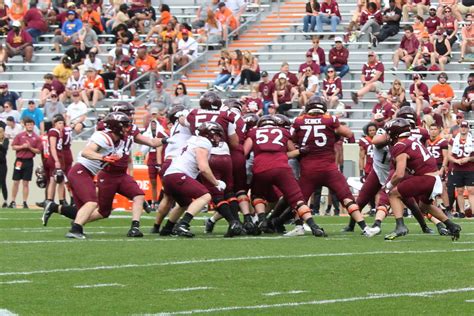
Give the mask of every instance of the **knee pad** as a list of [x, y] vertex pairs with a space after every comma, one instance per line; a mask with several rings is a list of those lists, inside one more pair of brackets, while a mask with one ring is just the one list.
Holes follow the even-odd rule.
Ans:
[[299, 218], [301, 218], [307, 213], [311, 213], [310, 209], [306, 205], [304, 202], [298, 202], [295, 209], [296, 209], [296, 214], [297, 214]]
[[384, 205], [379, 205], [381, 206], [377, 206], [376, 209], [377, 212], [381, 211], [385, 213], [387, 217], [389, 213], [388, 210], [388, 208]]
[[432, 216], [433, 218], [432, 214], [428, 213], [425, 213], [426, 216], [428, 220], [431, 220]]
[[349, 214], [351, 214], [355, 211], [359, 211], [359, 206], [353, 201], [351, 201], [346, 204], [344, 204], [344, 206], [347, 210]]
[[239, 203], [242, 202], [249, 202], [250, 200], [246, 192], [244, 191], [238, 191], [236, 194], [236, 198]]
[[259, 204], [264, 204], [265, 206], [267, 205], [267, 201], [265, 199], [259, 198], [254, 198], [252, 202], [252, 204], [254, 207]]

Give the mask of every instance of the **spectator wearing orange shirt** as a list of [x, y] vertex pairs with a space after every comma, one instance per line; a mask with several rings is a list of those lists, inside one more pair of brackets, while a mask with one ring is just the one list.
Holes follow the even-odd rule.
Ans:
[[237, 19], [233, 16], [232, 11], [228, 8], [226, 6], [224, 2], [220, 2], [218, 5], [218, 9], [216, 15], [217, 20], [221, 23], [223, 30], [223, 39], [227, 41], [227, 35], [238, 27], [238, 23]]
[[171, 18], [170, 9], [168, 5], [162, 3], [160, 12], [161, 10], [160, 18], [156, 21], [155, 25], [151, 28], [145, 40], [145, 42], [149, 41], [150, 38], [156, 33], [161, 34], [162, 31], [171, 20]]
[[85, 22], [89, 22], [96, 34], [102, 34], [104, 30], [103, 26], [101, 22], [101, 18], [99, 12], [95, 11], [93, 8], [92, 4], [87, 4], [86, 9], [83, 13], [82, 16], [82, 21]]
[[452, 88], [448, 82], [448, 77], [446, 73], [443, 72], [438, 75], [438, 83], [431, 87], [430, 92], [431, 106], [434, 108], [438, 107], [438, 106], [446, 103], [450, 104], [454, 96], [454, 92]]
[[105, 95], [105, 89], [104, 82], [101, 76], [99, 76], [94, 68], [89, 68], [86, 73], [86, 78], [84, 84], [84, 90], [81, 91], [81, 95], [83, 100], [85, 104], [89, 107], [91, 106], [95, 108], [97, 104], [97, 102], [103, 99]]
[[25, 15], [28, 9], [23, 0], [13, 0], [11, 6], [8, 11], [8, 15], [11, 22], [16, 21], [22, 22]]
[[137, 57], [135, 61], [135, 65], [139, 74], [141, 74], [150, 71], [156, 71], [157, 63], [156, 59], [148, 54], [147, 49], [146, 47], [140, 47], [137, 52]]

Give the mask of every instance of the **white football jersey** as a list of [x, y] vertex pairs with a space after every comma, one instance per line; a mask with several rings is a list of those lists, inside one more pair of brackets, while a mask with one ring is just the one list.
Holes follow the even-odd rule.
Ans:
[[188, 127], [182, 126], [177, 120], [174, 126], [170, 130], [170, 135], [169, 139], [170, 143], [167, 144], [165, 150], [165, 158], [172, 158], [177, 157], [182, 154], [183, 149], [187, 144], [192, 135]]
[[[390, 169], [390, 165], [391, 157], [388, 145], [381, 148], [377, 148], [376, 146], [373, 146], [373, 168], [379, 179], [380, 184], [383, 185], [387, 182]], [[377, 131], [377, 135], [382, 135], [387, 133], [384, 129], [380, 129]]]
[[230, 155], [230, 151], [228, 146], [226, 142], [220, 142], [218, 147], [212, 147], [211, 151], [211, 155]]
[[[106, 132], [102, 131], [96, 131], [91, 137], [88, 144], [93, 143], [97, 144], [99, 147], [98, 153], [104, 156], [112, 154], [118, 154], [122, 152], [123, 148], [124, 142], [121, 140], [118, 146], [115, 146], [113, 141], [111, 137]], [[86, 168], [94, 175], [95, 175], [107, 165], [105, 162], [97, 160], [93, 160], [83, 157], [81, 151], [78, 155], [77, 162], [84, 166]]]
[[196, 179], [200, 172], [197, 163], [195, 149], [198, 148], [203, 148], [208, 150], [208, 158], [210, 157], [210, 153], [212, 146], [211, 142], [206, 138], [199, 136], [192, 136], [188, 141], [187, 146], [183, 150], [181, 155], [173, 159], [171, 164], [165, 173], [165, 176], [171, 174], [179, 173], [183, 173], [192, 178]]

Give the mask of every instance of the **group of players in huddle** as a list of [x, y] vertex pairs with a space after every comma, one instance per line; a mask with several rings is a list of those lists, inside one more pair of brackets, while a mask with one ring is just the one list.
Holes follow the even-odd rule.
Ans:
[[[228, 223], [226, 237], [267, 233], [285, 233], [285, 224], [292, 219], [297, 226], [305, 223], [315, 237], [327, 237], [325, 230], [316, 224], [307, 203], [313, 192], [323, 186], [333, 191], [352, 219], [345, 231], [353, 231], [356, 224], [360, 227], [364, 236], [371, 237], [381, 233], [381, 223], [391, 210], [396, 220], [396, 228], [384, 238], [393, 239], [409, 233], [403, 218], [404, 206], [410, 209], [424, 231], [428, 230], [424, 215], [435, 223], [440, 233], [458, 240], [461, 230], [433, 201], [444, 191], [437, 161], [421, 142], [422, 132], [416, 126], [416, 113], [409, 107], [403, 107], [395, 118], [377, 130], [371, 141], [373, 145], [373, 166], [355, 200], [345, 178], [336, 164], [334, 147], [339, 138], [352, 138], [353, 132], [336, 117], [327, 113], [326, 99], [316, 96], [311, 97], [304, 108], [304, 112], [292, 122], [285, 116], [242, 114], [242, 103], [236, 99], [229, 99], [223, 102], [215, 92], [207, 92], [200, 98], [200, 107], [189, 111], [178, 105], [167, 114], [171, 128], [167, 134], [157, 121], [151, 121], [148, 133], [141, 134], [133, 122], [134, 106], [125, 102], [118, 102], [100, 124], [84, 149], [79, 153], [77, 161], [67, 172], [68, 185], [73, 195], [75, 206], [53, 203], [54, 188], [46, 201], [42, 219], [44, 226], [55, 212], [74, 220], [66, 238], [86, 239], [82, 228], [86, 223], [108, 217], [112, 210], [113, 198], [117, 192], [132, 200], [132, 224], [127, 236], [141, 238], [140, 217], [146, 204], [143, 193], [132, 176], [127, 173], [132, 145], [136, 143], [151, 147], [148, 162], [151, 176], [160, 176], [163, 184], [163, 195], [157, 210], [156, 221], [151, 232], [165, 236], [173, 235], [195, 237], [190, 227], [192, 219], [209, 205], [217, 212], [206, 223], [206, 231], [211, 232], [215, 222], [223, 217]], [[375, 221], [372, 226], [367, 225], [361, 210], [378, 194]], [[53, 149], [50, 156], [60, 164], [64, 159], [58, 150]], [[55, 121], [53, 128], [62, 130], [61, 123]], [[51, 173], [51, 181], [55, 182], [55, 175]], [[297, 181], [296, 169], [300, 173]]]

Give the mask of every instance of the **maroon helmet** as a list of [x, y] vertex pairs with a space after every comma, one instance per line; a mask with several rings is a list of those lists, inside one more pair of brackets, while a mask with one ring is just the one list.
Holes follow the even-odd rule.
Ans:
[[276, 126], [277, 124], [273, 116], [269, 115], [264, 115], [258, 120], [257, 127], [272, 126]]
[[219, 110], [222, 105], [222, 103], [221, 99], [215, 92], [209, 91], [208, 91], [201, 96], [199, 103], [201, 109], [210, 110]]
[[200, 125], [197, 129], [197, 134], [210, 140], [210, 141], [214, 147], [217, 147], [224, 136], [224, 131], [221, 125], [215, 122], [214, 122], [208, 121], [210, 122], [205, 122]]
[[417, 116], [416, 111], [409, 106], [403, 106], [397, 113], [396, 117], [406, 119], [410, 124], [412, 128], [415, 128], [417, 119]]
[[182, 115], [182, 111], [186, 110], [185, 109], [184, 106], [178, 105], [174, 107], [168, 112], [168, 120], [173, 124], [175, 123], [178, 118]]
[[64, 182], [65, 178], [65, 174], [64, 174], [63, 170], [59, 169], [55, 169], [53, 175], [54, 181], [59, 184], [63, 182]]
[[258, 115], [251, 113], [247, 113], [249, 114], [246, 114], [242, 117], [244, 121], [246, 124], [246, 131], [247, 131], [256, 126], [259, 120], [259, 119]]
[[44, 168], [41, 166], [42, 167], [37, 167], [35, 170], [35, 174], [37, 178], [36, 181], [37, 186], [40, 188], [46, 188], [47, 184], [46, 175]]
[[327, 112], [327, 103], [325, 99], [321, 97], [314, 95], [307, 102], [305, 106], [305, 112], [309, 114], [323, 114]]
[[119, 101], [119, 102], [113, 104], [110, 110], [110, 112], [121, 112], [126, 114], [126, 115], [130, 117], [135, 113], [135, 109], [133, 105], [131, 103], [123, 101]]
[[274, 114], [273, 117], [275, 121], [277, 126], [280, 127], [288, 129], [290, 129], [291, 125], [291, 123], [290, 119], [286, 116], [282, 114]]
[[118, 136], [122, 137], [124, 135], [123, 128], [126, 128], [130, 126], [130, 119], [125, 113], [119, 112], [112, 112], [107, 115], [103, 120], [105, 128], [110, 130], [110, 131]]
[[238, 111], [239, 112], [243, 111], [242, 110], [243, 105], [241, 101], [237, 99], [232, 98], [224, 101], [224, 106], [225, 106], [230, 110], [234, 109]]
[[410, 122], [407, 120], [403, 118], [397, 118], [390, 121], [389, 121], [385, 124], [384, 128], [389, 136], [392, 145], [396, 143], [400, 137], [407, 137], [411, 135], [411, 129]]

